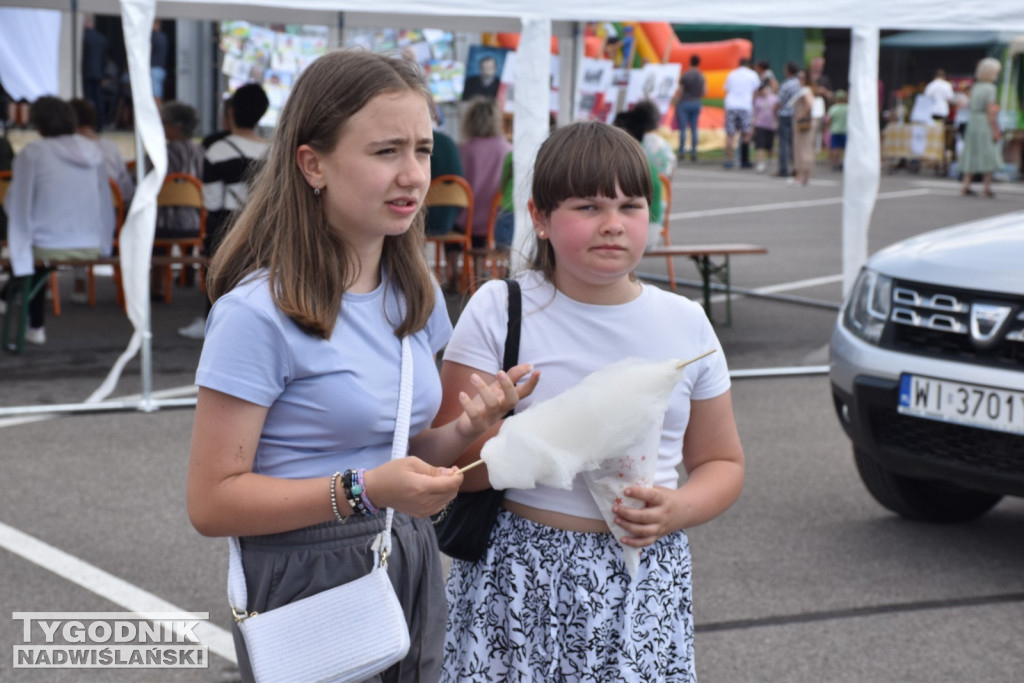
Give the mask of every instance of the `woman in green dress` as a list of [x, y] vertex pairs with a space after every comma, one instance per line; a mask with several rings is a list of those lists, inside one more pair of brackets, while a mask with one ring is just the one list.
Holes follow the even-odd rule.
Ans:
[[994, 197], [991, 187], [992, 173], [1000, 168], [1003, 164], [999, 147], [1002, 136], [997, 119], [999, 108], [997, 101], [997, 89], [995, 84], [1001, 69], [1001, 63], [993, 58], [984, 58], [978, 64], [976, 71], [976, 81], [970, 90], [969, 109], [970, 113], [966, 128], [961, 164], [963, 182], [960, 195], [973, 196], [977, 193], [970, 188], [972, 176], [978, 173], [982, 174], [984, 197]]

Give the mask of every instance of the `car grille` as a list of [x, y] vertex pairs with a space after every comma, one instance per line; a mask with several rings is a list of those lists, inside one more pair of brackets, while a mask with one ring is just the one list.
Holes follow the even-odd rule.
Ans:
[[[881, 347], [903, 352], [966, 363], [1024, 370], [1024, 298], [994, 293], [949, 288], [907, 281], [893, 281], [892, 300], [889, 323], [881, 341]], [[972, 335], [972, 307], [980, 304], [993, 304], [1010, 307], [1009, 320], [993, 338], [986, 341], [975, 340]]]
[[966, 465], [972, 470], [1000, 474], [1024, 475], [1024, 437], [1001, 432], [985, 430], [905, 416], [892, 410], [875, 405], [870, 410], [871, 430], [877, 443], [884, 448], [898, 449], [925, 460]]

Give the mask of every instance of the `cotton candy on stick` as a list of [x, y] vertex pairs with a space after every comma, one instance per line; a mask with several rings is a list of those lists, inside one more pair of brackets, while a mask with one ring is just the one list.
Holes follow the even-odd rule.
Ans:
[[674, 385], [681, 379], [685, 366], [710, 354], [712, 350], [688, 361], [671, 360], [658, 362], [639, 359], [627, 359], [607, 366], [587, 376], [576, 386], [505, 420], [497, 435], [484, 444], [480, 458], [487, 464], [490, 483], [495, 489], [518, 488], [523, 489], [534, 488], [538, 483], [568, 490], [577, 474], [597, 469], [605, 459], [626, 454], [641, 445], [653, 429], [659, 429]]

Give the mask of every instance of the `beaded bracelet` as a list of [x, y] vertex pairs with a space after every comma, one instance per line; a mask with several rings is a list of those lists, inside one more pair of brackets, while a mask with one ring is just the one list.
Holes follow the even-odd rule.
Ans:
[[358, 472], [358, 482], [357, 482], [361, 489], [360, 498], [362, 502], [371, 515], [377, 513], [378, 511], [377, 507], [373, 505], [368, 496], [364, 480], [365, 470], [361, 468]]
[[377, 512], [377, 508], [373, 506], [366, 494], [364, 479], [365, 469], [352, 469], [345, 472], [342, 478], [342, 485], [347, 500], [354, 511], [364, 516], [369, 516]]
[[337, 502], [336, 485], [338, 478], [342, 476], [341, 472], [336, 472], [331, 476], [330, 485], [330, 497], [332, 510], [336, 520], [341, 524], [345, 524], [348, 520], [348, 518], [341, 515], [338, 506]]

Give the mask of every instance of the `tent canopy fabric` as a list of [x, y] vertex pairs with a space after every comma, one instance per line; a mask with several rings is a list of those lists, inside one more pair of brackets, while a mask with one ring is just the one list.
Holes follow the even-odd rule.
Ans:
[[[681, 0], [672, 4], [656, 0], [638, 0], [628, 3], [593, 0], [564, 0], [554, 3], [537, 0], [505, 0], [498, 2], [483, 0], [439, 0], [428, 4], [419, 0], [382, 0], [371, 8], [358, 0], [160, 0], [156, 7], [157, 17], [192, 19], [243, 19], [259, 14], [269, 21], [296, 23], [318, 13], [321, 23], [333, 24], [339, 13], [344, 13], [346, 25], [366, 25], [387, 26], [414, 18], [470, 18], [478, 30], [489, 30], [487, 21], [502, 18], [518, 21], [527, 16], [555, 21], [664, 21], [687, 24], [727, 24], [730, 17], [742, 18], [743, 25], [837, 28], [858, 26], [912, 30], [953, 30], [1024, 31], [1024, 16], [1018, 0], [989, 0], [984, 3], [936, 3], [932, 0], [832, 0], [825, 4], [818, 0], [788, 0], [784, 2], [764, 2], [760, 0]], [[120, 14], [119, 0], [0, 0], [0, 6], [24, 6], [70, 10], [76, 2], [78, 11], [105, 14]]]
[[1007, 45], [1020, 36], [1020, 32], [994, 31], [908, 31], [884, 37], [880, 41], [880, 47], [885, 48], [957, 49], [984, 48], [1000, 45]]
[[61, 13], [53, 11], [39, 11], [20, 8], [0, 8], [0, 81], [10, 97], [16, 101], [24, 99], [31, 102], [43, 95], [53, 95], [59, 92], [58, 63]]

